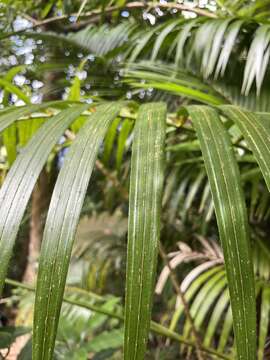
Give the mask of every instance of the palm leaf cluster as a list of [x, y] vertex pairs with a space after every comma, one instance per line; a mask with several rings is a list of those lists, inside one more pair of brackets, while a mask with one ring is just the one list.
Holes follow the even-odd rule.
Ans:
[[[181, 351], [199, 346], [199, 351], [221, 358], [231, 358], [225, 351], [234, 346], [234, 352], [239, 360], [254, 360], [257, 356], [262, 359], [268, 329], [269, 303], [269, 270], [266, 264], [269, 255], [264, 247], [255, 245], [252, 253], [250, 243], [251, 232], [248, 219], [258, 218], [259, 222], [269, 217], [270, 160], [268, 68], [270, 43], [267, 1], [217, 1], [218, 9], [214, 17], [197, 17], [191, 20], [181, 16], [167, 16], [152, 28], [134, 20], [115, 26], [91, 26], [71, 35], [25, 32], [23, 36], [41, 38], [45, 41], [56, 39], [95, 55], [108, 71], [121, 90], [108, 101], [108, 93], [95, 94], [90, 105], [80, 90], [87, 92], [84, 82], [75, 73], [67, 101], [54, 101], [33, 105], [23, 91], [12, 83], [12, 78], [2, 78], [0, 84], [6, 93], [16, 94], [27, 105], [20, 107], [7, 106], [0, 112], [0, 125], [10, 168], [0, 190], [0, 290], [3, 288], [16, 237], [34, 186], [42, 169], [61, 136], [69, 129], [75, 134], [57, 178], [48, 211], [41, 249], [35, 299], [32, 356], [34, 360], [52, 359], [65, 286], [76, 231], [90, 179], [104, 141], [102, 160], [108, 169], [112, 164], [111, 154], [117, 137], [116, 165], [117, 175], [121, 180], [121, 167], [128, 151], [132, 155], [124, 166], [130, 167], [129, 182], [128, 242], [127, 251], [125, 310], [119, 309], [118, 319], [124, 319], [124, 359], [138, 360], [145, 357], [149, 330], [182, 343]], [[187, 254], [176, 254], [171, 263], [175, 269], [185, 256], [191, 260], [200, 259], [206, 261], [193, 269], [182, 282], [181, 289], [186, 297], [195, 326], [200, 331], [204, 325], [206, 330], [202, 344], [197, 344], [195, 339], [188, 340], [193, 324], [185, 317], [181, 336], [175, 331], [185, 308], [178, 299], [169, 329], [151, 321], [151, 314], [163, 210], [168, 214], [170, 223], [177, 217], [183, 221], [195, 202], [206, 223], [212, 221], [214, 210], [224, 257], [218, 247], [204, 243], [204, 251], [195, 255], [190, 248], [185, 248]], [[169, 274], [165, 267], [157, 284], [160, 293]], [[260, 308], [260, 318], [257, 345], [256, 292]], [[220, 332], [216, 331], [219, 317], [223, 317], [223, 326]], [[85, 81], [97, 78], [88, 70]], [[21, 140], [19, 155], [17, 140], [18, 133]], [[84, 60], [78, 67], [78, 72], [84, 68]], [[233, 325], [234, 345], [230, 337]], [[245, 195], [250, 203], [248, 214]], [[129, 93], [135, 101], [127, 101]], [[211, 300], [203, 303], [206, 296]], [[212, 309], [212, 316], [206, 317]], [[106, 313], [114, 316], [111, 310]]]

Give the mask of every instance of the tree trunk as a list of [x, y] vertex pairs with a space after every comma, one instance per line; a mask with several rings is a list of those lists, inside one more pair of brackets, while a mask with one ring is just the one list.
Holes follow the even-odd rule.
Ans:
[[[26, 282], [34, 282], [36, 276], [38, 260], [46, 217], [47, 212], [51, 198], [54, 181], [54, 177], [52, 173], [48, 174], [44, 168], [41, 173], [32, 194], [30, 227], [28, 250], [28, 260], [25, 272], [23, 278]], [[59, 99], [59, 93], [54, 91], [56, 81], [59, 76], [56, 72], [46, 72], [43, 76], [43, 81], [44, 85], [43, 90], [43, 101], [50, 101]], [[53, 29], [53, 24], [48, 24], [43, 27], [43, 31], [49, 31]], [[54, 171], [54, 166], [52, 166], [52, 171]]]
[[26, 269], [24, 275], [24, 281], [31, 283], [33, 283], [35, 279], [37, 267], [37, 263], [40, 250], [41, 243], [44, 225], [47, 211], [49, 204], [51, 193], [49, 177], [45, 169], [43, 169], [40, 175], [32, 195], [31, 210], [30, 229], [29, 234], [28, 255], [28, 259]]

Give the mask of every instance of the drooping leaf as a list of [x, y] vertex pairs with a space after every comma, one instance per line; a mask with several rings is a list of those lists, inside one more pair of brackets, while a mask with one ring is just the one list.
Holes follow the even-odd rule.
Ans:
[[133, 124], [130, 120], [127, 119], [123, 121], [120, 132], [118, 137], [116, 155], [116, 167], [119, 172], [123, 158], [126, 145], [126, 142], [131, 130], [132, 130]]
[[203, 342], [205, 346], [210, 346], [212, 338], [217, 331], [218, 323], [221, 319], [223, 313], [228, 305], [229, 301], [229, 293], [227, 287], [217, 302], [213, 311], [207, 327], [206, 333], [204, 337], [204, 342]]
[[[198, 269], [197, 268], [193, 269], [193, 273], [191, 277], [192, 278], [193, 278], [195, 274], [194, 274], [196, 271], [196, 277], [195, 279], [185, 292], [186, 288], [182, 282], [181, 287], [182, 290], [185, 294], [185, 298], [188, 303], [192, 299], [194, 295], [198, 290], [205, 282], [217, 280], [216, 281], [224, 277], [224, 268], [221, 266], [215, 266], [211, 268], [210, 269], [210, 270], [205, 271], [201, 274], [197, 274]], [[170, 326], [170, 330], [174, 330], [176, 327], [177, 323], [182, 315], [184, 314], [184, 307], [182, 303], [180, 303], [172, 318]]]
[[263, 360], [264, 356], [265, 345], [266, 341], [269, 323], [270, 305], [270, 288], [267, 286], [263, 288], [262, 293], [260, 321], [259, 336], [258, 356], [258, 360]]
[[18, 107], [11, 107], [1, 110], [0, 115], [0, 133], [14, 122], [22, 117], [26, 116], [31, 113], [43, 110], [47, 108], [54, 107], [61, 107], [61, 105], [65, 105], [69, 102], [63, 101], [54, 101], [50, 102], [45, 102], [41, 104], [37, 104], [33, 105]]
[[0, 87], [3, 87], [7, 92], [15, 94], [20, 99], [26, 103], [26, 104], [30, 104], [31, 103], [29, 97], [18, 87], [11, 82], [5, 79], [1, 79], [0, 77]]
[[96, 112], [92, 114], [86, 123], [82, 128], [70, 149], [66, 159], [58, 177], [52, 197], [47, 217], [41, 251], [37, 283], [34, 318], [33, 349], [33, 360], [47, 360], [52, 359], [55, 340], [62, 300], [72, 247], [79, 216], [90, 177], [93, 169], [100, 145], [111, 122], [117, 115], [122, 104], [117, 103], [114, 105], [108, 104], [98, 107]]
[[254, 360], [256, 357], [256, 317], [255, 294], [254, 278], [249, 241], [249, 234], [246, 208], [240, 180], [240, 175], [228, 134], [221, 122], [216, 111], [206, 107], [193, 106], [188, 108], [199, 139], [213, 198], [220, 236], [224, 253], [224, 257], [232, 310], [238, 360]]
[[259, 116], [253, 113], [245, 111], [237, 107], [233, 106], [226, 105], [221, 107], [225, 114], [237, 124], [240, 130], [243, 134], [255, 157], [259, 165], [263, 175], [269, 191], [270, 191], [270, 144], [269, 125], [263, 117], [262, 120]]
[[104, 142], [104, 148], [103, 155], [102, 159], [106, 166], [108, 166], [109, 162], [109, 161], [113, 147], [114, 141], [117, 134], [117, 129], [119, 125], [119, 123], [121, 119], [119, 117], [115, 119], [111, 125], [106, 135]]
[[[0, 292], [2, 291], [9, 261], [11, 257], [14, 244], [21, 221], [35, 183], [43, 167], [52, 148], [65, 130], [81, 113], [89, 107], [89, 105], [82, 105], [65, 110], [48, 120], [39, 130], [17, 158], [9, 172], [3, 185], [0, 191], [0, 261], [1, 265], [0, 270]], [[12, 111], [11, 115], [14, 115]]]
[[129, 206], [128, 249], [126, 291], [125, 318], [124, 355], [124, 360], [139, 360], [143, 358], [145, 353], [151, 316], [152, 298], [156, 268], [160, 223], [160, 215], [164, 166], [163, 160], [165, 143], [166, 109], [164, 105], [159, 103], [147, 104], [140, 108], [134, 131], [134, 141], [132, 151]]
[[[179, 20], [175, 21], [174, 19], [172, 22], [165, 26], [158, 36], [153, 47], [151, 58], [152, 61], [155, 60], [162, 45], [162, 44], [167, 36], [170, 34], [179, 23]], [[180, 21], [183, 21], [182, 18]]]
[[[199, 291], [194, 300], [190, 309], [190, 313], [193, 320], [194, 318], [194, 325], [198, 331], [208, 309], [211, 305], [215, 298], [219, 293], [220, 290], [225, 287], [226, 281], [224, 271], [222, 278], [219, 273], [211, 278], [210, 281], [206, 282], [202, 288]], [[183, 334], [186, 338], [190, 336], [191, 324], [187, 319], [184, 326]], [[207, 297], [208, 301], [204, 301]]]
[[233, 324], [232, 311], [231, 307], [228, 307], [228, 308], [223, 321], [222, 323], [222, 327], [219, 341], [218, 346], [218, 351], [223, 352], [227, 343], [233, 327]]
[[5, 129], [2, 136], [3, 136], [3, 145], [5, 146], [7, 153], [7, 157], [9, 165], [10, 166], [12, 165], [16, 158], [17, 154], [17, 146], [16, 148], [17, 142], [17, 129], [15, 124], [13, 124], [6, 129]]

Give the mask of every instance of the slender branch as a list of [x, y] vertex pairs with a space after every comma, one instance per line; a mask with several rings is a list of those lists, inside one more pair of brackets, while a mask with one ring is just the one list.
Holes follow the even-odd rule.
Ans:
[[198, 360], [203, 360], [204, 358], [202, 354], [202, 345], [200, 337], [195, 327], [192, 317], [190, 313], [189, 307], [184, 295], [179, 284], [178, 283], [177, 277], [174, 270], [171, 265], [166, 253], [161, 243], [159, 245], [159, 251], [162, 258], [169, 270], [169, 275], [176, 293], [179, 297], [180, 298], [184, 308], [185, 314], [191, 326], [191, 330], [195, 339], [195, 344]]
[[[196, 7], [192, 7], [188, 5], [175, 3], [168, 3], [146, 2], [141, 2], [137, 1], [135, 2], [128, 3], [123, 6], [111, 6], [104, 9], [98, 9], [86, 12], [80, 14], [80, 18], [93, 17], [97, 15], [105, 14], [109, 14], [115, 11], [123, 9], [131, 10], [136, 9], [143, 9], [145, 8], [150, 9], [158, 7], [164, 9], [175, 9], [181, 11], [186, 11], [194, 13], [200, 16], [204, 16], [213, 18], [217, 18], [217, 15], [215, 13]], [[71, 17], [77, 18], [78, 13], [73, 13], [71, 14], [52, 17], [41, 21], [33, 21], [32, 29], [36, 27], [45, 25], [51, 23], [65, 20]]]
[[[87, 302], [79, 300], [75, 300], [68, 297], [64, 295], [63, 301], [72, 305], [75, 305], [92, 311], [106, 315], [112, 318], [115, 318], [122, 321], [124, 320], [124, 316], [122, 314], [118, 314], [114, 311], [108, 310], [99, 306], [93, 305]], [[188, 346], [195, 348], [196, 346], [194, 342], [186, 339], [180, 335], [161, 325], [151, 320], [151, 330], [157, 334], [167, 337], [182, 343]], [[6, 279], [5, 282], [9, 285], [27, 290], [35, 293], [35, 287], [25, 283], [21, 283], [17, 281], [10, 279]], [[209, 354], [216, 356], [221, 359], [228, 360], [232, 360], [232, 358], [217, 351], [211, 348], [206, 347], [202, 346], [202, 351]]]
[[[98, 9], [90, 11], [80, 14], [80, 18], [90, 18], [96, 22], [97, 18], [105, 13], [105, 14], [109, 14], [113, 12], [125, 9], [129, 10], [138, 9], [151, 9], [155, 8], [170, 9], [175, 9], [179, 11], [186, 11], [197, 14], [199, 16], [203, 16], [211, 18], [215, 18], [219, 17], [214, 13], [197, 7], [192, 7], [184, 4], [170, 3], [144, 2], [132, 2], [122, 6], [111, 6], [104, 9]], [[0, 41], [11, 36], [18, 35], [25, 32], [27, 30], [33, 30], [38, 27], [41, 27], [48, 24], [53, 23], [60, 22], [68, 19], [73, 16], [76, 20], [78, 14], [76, 13], [62, 15], [49, 18], [39, 21], [34, 19], [23, 13], [21, 15], [29, 20], [32, 24], [32, 26], [25, 29], [4, 34], [0, 37]], [[80, 23], [73, 23], [74, 28], [80, 28]], [[83, 23], [88, 24], [91, 22], [89, 21]]]
[[38, 26], [39, 21], [29, 15], [25, 13], [24, 13], [22, 14], [21, 15], [21, 16], [30, 22], [34, 25]]

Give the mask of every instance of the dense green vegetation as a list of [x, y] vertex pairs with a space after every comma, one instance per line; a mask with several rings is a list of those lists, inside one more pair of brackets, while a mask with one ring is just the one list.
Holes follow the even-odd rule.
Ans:
[[124, 0], [82, 1], [57, 0], [13, 1], [0, 1], [0, 38], [1, 44], [0, 73], [1, 102], [0, 117], [0, 280], [2, 325], [0, 329], [0, 357], [8, 359], [14, 351], [19, 360], [83, 359], [120, 359], [131, 360], [154, 359], [233, 359], [244, 360], [267, 359], [269, 336], [270, 290], [269, 206], [270, 202], [270, 113], [269, 70], [270, 42], [270, 0], [137, 2]]

